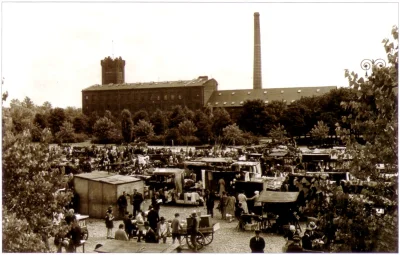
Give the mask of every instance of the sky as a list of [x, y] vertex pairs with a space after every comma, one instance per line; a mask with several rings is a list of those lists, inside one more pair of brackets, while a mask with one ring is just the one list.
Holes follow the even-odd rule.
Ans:
[[238, 3], [134, 3], [68, 2], [2, 3], [2, 20], [1, 76], [4, 82], [1, 90], [9, 92], [6, 107], [12, 98], [22, 100], [28, 95], [38, 106], [49, 100], [53, 107], [82, 107], [81, 90], [95, 84], [101, 84], [101, 60], [108, 56], [121, 57], [126, 61], [125, 72], [125, 83], [160, 81], [187, 80], [206, 75], [217, 80], [219, 90], [252, 88], [254, 24], [254, 12], [260, 12], [263, 88], [318, 86], [348, 86], [344, 74], [345, 68], [365, 75], [359, 64], [365, 59], [387, 58], [381, 41], [385, 38], [391, 38], [392, 25], [398, 26], [399, 3], [252, 3], [245, 1]]

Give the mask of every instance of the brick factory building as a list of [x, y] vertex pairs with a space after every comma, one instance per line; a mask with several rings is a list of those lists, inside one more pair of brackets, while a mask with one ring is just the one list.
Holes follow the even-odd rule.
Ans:
[[132, 113], [142, 110], [146, 110], [150, 113], [158, 109], [163, 110], [169, 110], [176, 105], [186, 106], [192, 110], [201, 109], [208, 106], [226, 108], [233, 115], [237, 115], [246, 100], [251, 100], [260, 99], [266, 104], [273, 101], [282, 101], [289, 104], [304, 97], [318, 96], [337, 88], [337, 86], [310, 87], [272, 88], [263, 88], [262, 83], [261, 60], [261, 49], [259, 13], [254, 13], [254, 52], [253, 75], [253, 89], [229, 90], [218, 90], [218, 82], [214, 79], [209, 79], [208, 76], [200, 76], [191, 80], [137, 83], [125, 83], [125, 62], [121, 57], [114, 59], [108, 57], [101, 61], [102, 71], [102, 85], [94, 85], [82, 90], [82, 110], [84, 114], [89, 115], [96, 110], [100, 115], [104, 114], [105, 110], [109, 110], [117, 117], [123, 109], [128, 109]]

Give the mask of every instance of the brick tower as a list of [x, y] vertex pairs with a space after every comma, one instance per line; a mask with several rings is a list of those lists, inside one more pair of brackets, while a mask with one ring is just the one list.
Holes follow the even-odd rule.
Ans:
[[262, 79], [261, 60], [261, 48], [260, 29], [260, 25], [259, 16], [260, 16], [258, 12], [255, 12], [254, 15], [254, 53], [253, 74], [253, 89], [262, 89]]
[[121, 57], [113, 59], [111, 57], [107, 57], [103, 59], [105, 60], [101, 60], [102, 72], [102, 85], [113, 83], [114, 84], [120, 84], [125, 82], [125, 73], [124, 69], [125, 65], [125, 61]]

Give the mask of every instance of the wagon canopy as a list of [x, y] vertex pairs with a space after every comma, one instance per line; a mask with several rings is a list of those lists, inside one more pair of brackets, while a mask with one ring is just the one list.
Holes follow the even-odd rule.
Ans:
[[299, 195], [299, 192], [287, 192], [267, 191], [262, 191], [260, 194], [260, 198], [258, 199], [262, 202], [267, 203], [291, 203], [296, 202]]

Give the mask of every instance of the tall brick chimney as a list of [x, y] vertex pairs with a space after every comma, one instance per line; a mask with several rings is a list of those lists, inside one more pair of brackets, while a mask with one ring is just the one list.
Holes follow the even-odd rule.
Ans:
[[261, 60], [261, 48], [260, 29], [260, 25], [259, 16], [260, 16], [258, 12], [255, 12], [254, 15], [254, 53], [253, 74], [253, 89], [261, 89], [262, 87], [262, 79]]

